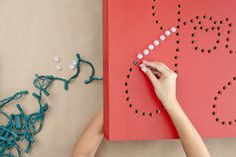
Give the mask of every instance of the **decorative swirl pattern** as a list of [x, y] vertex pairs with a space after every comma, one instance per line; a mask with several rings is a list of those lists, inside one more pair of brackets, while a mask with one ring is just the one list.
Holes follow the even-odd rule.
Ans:
[[[217, 20], [213, 17], [208, 15], [196, 16], [188, 20], [182, 20], [182, 1], [180, 0], [176, 7], [177, 7], [177, 25], [176, 27], [177, 29], [175, 33], [177, 37], [175, 43], [176, 41], [176, 47], [175, 51], [176, 53], [173, 57], [174, 61], [173, 65], [174, 67], [174, 71], [178, 74], [179, 61], [181, 49], [180, 35], [181, 35], [180, 27], [185, 27], [189, 26], [193, 29], [191, 33], [190, 31], [191, 39], [189, 42], [192, 46], [194, 51], [202, 53], [212, 54], [215, 51], [221, 46], [223, 45], [226, 50], [229, 54], [236, 54], [236, 50], [233, 49], [231, 45], [231, 35], [233, 24], [227, 16], [224, 20]], [[138, 62], [137, 60], [134, 60], [131, 67], [128, 72], [127, 77], [127, 81], [124, 83], [126, 96], [126, 100], [129, 108], [133, 109], [135, 114], [138, 114], [144, 116], [148, 116], [152, 117], [155, 115], [160, 115], [161, 109], [156, 110], [151, 112], [146, 112], [139, 109], [136, 105], [131, 102], [131, 98], [129, 89], [130, 81], [131, 76], [132, 78], [132, 73], [134, 69], [134, 66], [137, 66]], [[207, 33], [212, 32], [216, 33], [216, 38], [213, 44], [207, 48], [201, 47], [197, 38], [199, 30]], [[217, 103], [218, 97], [220, 97], [222, 93], [226, 90], [227, 86], [231, 86], [232, 82], [231, 80], [227, 85], [223, 87], [223, 91], [221, 90], [217, 91], [218, 95], [214, 99], [215, 103], [212, 106], [212, 114], [215, 118], [216, 122], [220, 122], [220, 124], [225, 125], [227, 124], [232, 125], [236, 120], [232, 120], [227, 122], [223, 119], [220, 119], [216, 111], [218, 105]], [[158, 10], [157, 4], [157, 0], [152, 0], [152, 5], [151, 7], [152, 11], [152, 15], [155, 23], [159, 26], [162, 31], [164, 30], [164, 26], [163, 26], [158, 18], [157, 10]], [[150, 53], [144, 50], [143, 54], [140, 53], [137, 57], [138, 59], [142, 59], [145, 55]], [[227, 37], [222, 40], [223, 33]], [[211, 25], [206, 27], [205, 23], [209, 23]], [[236, 77], [233, 77], [234, 82], [236, 79]], [[149, 48], [150, 51], [153, 50]]]

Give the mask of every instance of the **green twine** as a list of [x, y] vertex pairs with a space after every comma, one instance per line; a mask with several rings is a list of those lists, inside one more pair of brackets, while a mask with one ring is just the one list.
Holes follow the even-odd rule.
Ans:
[[17, 93], [12, 96], [9, 97], [2, 100], [0, 100], [0, 109], [6, 105], [8, 103], [14, 100], [16, 100], [20, 98], [24, 95], [28, 94], [28, 91], [21, 91]]
[[102, 78], [95, 77], [95, 69], [92, 63], [88, 61], [81, 59], [80, 55], [76, 53], [76, 59], [77, 63], [76, 66], [76, 73], [70, 78], [68, 80], [63, 78], [57, 77], [51, 75], [43, 76], [45, 75], [40, 76], [36, 74], [33, 83], [34, 87], [40, 92], [38, 93], [32, 93], [32, 96], [36, 98], [39, 106], [39, 111], [28, 115], [24, 112], [23, 107], [18, 103], [16, 106], [20, 114], [13, 114], [9, 115], [1, 109], [5, 106], [5, 105], [14, 100], [17, 100], [21, 98], [25, 95], [29, 93], [28, 91], [22, 91], [18, 92], [12, 96], [11, 96], [0, 101], [0, 113], [8, 119], [7, 125], [0, 125], [0, 157], [15, 157], [11, 152], [12, 149], [16, 149], [18, 157], [21, 157], [21, 153], [20, 148], [18, 143], [23, 141], [27, 141], [27, 146], [25, 149], [25, 153], [29, 153], [30, 150], [33, 143], [35, 142], [34, 137], [37, 134], [42, 130], [43, 124], [45, 118], [45, 114], [48, 109], [48, 103], [42, 104], [43, 94], [49, 97], [50, 93], [49, 94], [48, 89], [55, 80], [64, 82], [64, 89], [68, 91], [68, 86], [70, 82], [78, 77], [80, 72], [80, 67], [82, 63], [89, 65], [92, 71], [88, 79], [84, 81], [85, 84], [89, 84], [95, 80], [102, 80]]
[[84, 60], [81, 59], [80, 54], [78, 54], [76, 55], [77, 59], [77, 72], [75, 75], [74, 77], [77, 77], [78, 75], [76, 75], [77, 73], [79, 74], [80, 70], [80, 64], [83, 63], [84, 63], [90, 66], [92, 72], [91, 73], [91, 74], [88, 79], [83, 82], [86, 84], [88, 84], [95, 80], [103, 80], [103, 78], [101, 78], [95, 77], [95, 69], [93, 65], [93, 64], [88, 61]]
[[68, 90], [68, 84], [73, 80], [78, 77], [81, 69], [80, 67], [82, 63], [89, 65], [91, 69], [91, 73], [88, 79], [83, 82], [86, 84], [88, 84], [95, 80], [103, 80], [103, 78], [101, 78], [95, 77], [95, 69], [93, 65], [93, 64], [88, 61], [81, 59], [79, 52], [77, 55], [76, 53], [76, 62], [77, 60], [76, 68], [76, 72], [72, 77], [67, 80], [63, 78], [57, 77], [51, 75], [43, 76], [45, 75], [40, 76], [36, 74], [36, 78], [34, 81], [34, 87], [40, 91], [40, 95], [35, 95], [35, 94], [33, 95], [39, 99], [41, 99], [43, 93], [47, 96], [51, 95], [50, 94], [48, 91], [48, 87], [54, 82], [52, 81], [56, 81], [56, 80], [64, 82], [64, 89], [67, 90]]

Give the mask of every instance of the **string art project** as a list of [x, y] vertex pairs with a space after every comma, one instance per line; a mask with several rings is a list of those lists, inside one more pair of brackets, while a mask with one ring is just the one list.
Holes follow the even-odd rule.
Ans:
[[217, 0], [137, 0], [103, 0], [104, 4], [103, 8], [104, 16], [103, 27], [104, 25], [104, 75], [105, 127], [104, 131], [105, 137], [109, 140], [144, 140], [167, 139], [179, 138], [176, 130], [163, 106], [157, 97], [150, 82], [141, 70], [139, 66], [143, 60], [156, 61], [162, 62], [166, 64], [174, 71], [178, 73], [177, 86], [177, 97], [183, 109], [203, 138], [213, 138], [236, 137], [236, 101], [235, 97], [236, 89], [236, 31], [235, 27], [236, 21], [236, 15], [235, 11], [236, 1], [232, 0], [223, 1]]
[[50, 94], [48, 90], [51, 85], [54, 81], [60, 81], [64, 83], [64, 90], [68, 90], [69, 85], [72, 81], [78, 77], [81, 70], [80, 68], [81, 64], [87, 64], [91, 69], [91, 73], [88, 79], [83, 82], [86, 84], [88, 84], [95, 80], [102, 80], [102, 78], [95, 77], [95, 69], [92, 63], [88, 61], [81, 59], [79, 52], [76, 56], [76, 72], [73, 76], [68, 79], [57, 77], [50, 75], [37, 75], [33, 83], [34, 87], [38, 90], [38, 93], [32, 93], [32, 96], [37, 100], [39, 107], [39, 111], [35, 113], [29, 114], [29, 115], [24, 112], [23, 107], [19, 104], [15, 105], [19, 111], [19, 115], [14, 113], [11, 114], [5, 113], [3, 109], [9, 102], [17, 100], [21, 98], [25, 95], [29, 93], [28, 91], [21, 91], [7, 98], [0, 100], [0, 113], [7, 118], [8, 122], [4, 125], [5, 124], [0, 124], [0, 157], [14, 157], [13, 149], [15, 149], [19, 157], [23, 156], [22, 155], [21, 150], [19, 144], [23, 141], [27, 141], [28, 145], [25, 149], [25, 153], [29, 153], [30, 150], [33, 143], [35, 143], [34, 136], [42, 130], [43, 124], [45, 118], [45, 114], [48, 109], [48, 104], [43, 102], [43, 96], [49, 96]]

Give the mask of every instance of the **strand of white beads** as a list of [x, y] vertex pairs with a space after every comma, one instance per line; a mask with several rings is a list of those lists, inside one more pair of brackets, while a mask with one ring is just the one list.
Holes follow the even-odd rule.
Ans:
[[153, 43], [148, 45], [148, 48], [143, 50], [143, 52], [138, 54], [137, 57], [140, 61], [144, 56], [145, 56], [149, 55], [151, 51], [152, 51], [156, 48], [155, 47], [159, 46], [160, 42], [162, 42], [166, 40], [166, 37], [168, 37], [173, 33], [175, 33], [177, 29], [175, 27], [171, 27], [171, 28], [170, 30], [166, 30], [164, 34], [162, 35], [160, 35], [159, 39], [154, 40], [154, 41]]

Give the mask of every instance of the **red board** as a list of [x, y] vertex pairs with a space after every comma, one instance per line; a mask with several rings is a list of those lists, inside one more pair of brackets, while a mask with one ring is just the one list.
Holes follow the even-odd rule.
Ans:
[[236, 0], [231, 0], [224, 1], [218, 0], [111, 0], [104, 0], [104, 72], [105, 82], [104, 86], [105, 114], [105, 137], [110, 140], [143, 140], [166, 139], [178, 138], [177, 133], [168, 115], [158, 99], [156, 98], [152, 87], [149, 81], [140, 70], [139, 65], [142, 60], [137, 59], [137, 54], [142, 53], [155, 39], [159, 40], [160, 35], [165, 34], [165, 31], [175, 26], [178, 30], [169, 36], [151, 51], [149, 55], [145, 56], [141, 59], [150, 60], [156, 60], [166, 63], [170, 68], [178, 73], [177, 88], [177, 96], [184, 110], [201, 135], [206, 138], [236, 137], [236, 31], [235, 27], [236, 23], [236, 14], [235, 12]]

